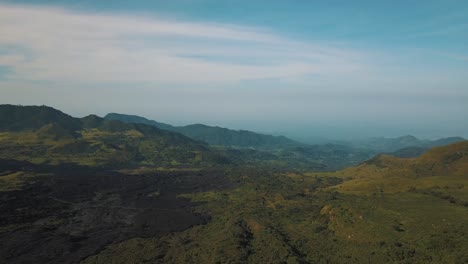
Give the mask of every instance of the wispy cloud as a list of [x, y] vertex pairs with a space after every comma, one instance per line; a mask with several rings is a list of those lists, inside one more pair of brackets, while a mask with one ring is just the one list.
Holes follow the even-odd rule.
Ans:
[[129, 81], [180, 83], [203, 82], [219, 82], [274, 78], [293, 78], [305, 75], [328, 75], [332, 76], [364, 70], [368, 67], [365, 54], [356, 51], [328, 46], [320, 43], [314, 44], [298, 42], [280, 36], [263, 28], [247, 27], [225, 24], [198, 23], [163, 20], [157, 18], [106, 14], [92, 14], [51, 7], [21, 6], [0, 4], [0, 65], [13, 69], [7, 77], [11, 79], [35, 81], [103, 82]]

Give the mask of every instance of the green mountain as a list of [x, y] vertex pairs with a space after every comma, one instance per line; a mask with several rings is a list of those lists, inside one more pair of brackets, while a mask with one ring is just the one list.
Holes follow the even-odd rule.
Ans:
[[419, 157], [430, 149], [429, 147], [415, 146], [410, 146], [412, 147], [407, 147], [397, 150], [393, 152], [385, 153], [386, 154], [391, 155], [397, 157], [404, 158], [408, 158]]
[[69, 131], [81, 130], [81, 124], [80, 120], [72, 117], [56, 109], [46, 106], [26, 106], [4, 105], [0, 105], [0, 131], [22, 131], [39, 129], [48, 124], [54, 123]]
[[[248, 131], [236, 131], [218, 127], [211, 127], [203, 125], [193, 125], [182, 127], [174, 127], [133, 116], [126, 116], [125, 122], [113, 119], [115, 114], [105, 119], [92, 115], [81, 118], [75, 118], [50, 107], [42, 106], [0, 106], [6, 112], [2, 116], [10, 118], [2, 123], [3, 136], [0, 147], [4, 150], [0, 158], [9, 159], [19, 159], [37, 163], [52, 163], [56, 164], [67, 162], [96, 166], [126, 162], [130, 164], [145, 164], [152, 165], [159, 164], [163, 167], [172, 166], [192, 166], [205, 162], [216, 164], [230, 162], [247, 165], [269, 167], [278, 169], [315, 170], [335, 170], [359, 163], [371, 157], [371, 153], [340, 145], [302, 145], [285, 138], [259, 134]], [[205, 145], [203, 141], [211, 142], [216, 147]], [[158, 129], [156, 125], [170, 129]], [[231, 148], [231, 146], [244, 146], [239, 148]]]
[[412, 147], [422, 147], [428, 149], [432, 147], [447, 145], [456, 142], [465, 141], [466, 139], [459, 137], [453, 137], [443, 138], [435, 140], [422, 140], [415, 137], [411, 135], [408, 135], [395, 138], [371, 138], [366, 140], [360, 141], [355, 142], [351, 144], [353, 146], [367, 149], [372, 150], [378, 153], [390, 153], [395, 152], [401, 149]]
[[440, 147], [434, 147], [420, 157], [407, 159], [394, 157], [385, 155], [379, 155], [367, 161], [360, 165], [362, 169], [368, 166], [376, 167], [385, 171], [385, 175], [413, 176], [421, 176], [450, 175], [458, 175], [463, 176], [468, 174], [468, 141], [464, 141]]
[[48, 124], [43, 126], [37, 130], [36, 131], [36, 135], [41, 139], [61, 140], [62, 139], [74, 139], [80, 136], [79, 133], [78, 133], [67, 128], [62, 127], [60, 124], [56, 123], [50, 123]]
[[153, 120], [146, 119], [146, 118], [134, 115], [127, 115], [115, 113], [108, 113], [104, 118], [104, 119], [109, 120], [118, 120], [127, 123], [138, 123], [150, 125], [158, 128], [173, 131], [177, 130], [176, 129], [176, 127], [163, 123], [157, 122]]
[[282, 136], [271, 136], [244, 130], [233, 130], [225, 128], [209, 126], [201, 124], [196, 124], [185, 126], [177, 127], [147, 119], [139, 116], [112, 113], [105, 116], [104, 119], [111, 120], [119, 120], [128, 123], [141, 123], [151, 125], [163, 129], [180, 133], [193, 139], [205, 142], [211, 145], [227, 146], [232, 147], [258, 147], [271, 148], [301, 145], [299, 143]]
[[458, 142], [465, 141], [467, 140], [461, 137], [446, 137], [448, 138], [443, 138], [431, 141], [426, 141], [425, 145], [429, 147], [434, 147], [447, 145], [452, 144]]
[[194, 124], [178, 128], [177, 131], [193, 139], [200, 140], [212, 145], [234, 146], [245, 147], [281, 147], [297, 145], [300, 144], [283, 136], [275, 136], [260, 134], [245, 130], [232, 130], [225, 128], [208, 126], [200, 124]]
[[[401, 158], [384, 154], [378, 155], [354, 167], [350, 167], [334, 173], [333, 175], [346, 177], [351, 180], [342, 184], [343, 190], [360, 192], [365, 191], [372, 192], [379, 189], [384, 188], [393, 192], [406, 190], [414, 188], [418, 189], [423, 188], [444, 182], [450, 185], [455, 184], [460, 181], [466, 181], [468, 173], [468, 141], [463, 141], [440, 147], [435, 147], [418, 157], [414, 158]], [[465, 188], [459, 186], [461, 191]]]
[[104, 250], [83, 260], [87, 264], [120, 262], [188, 263], [462, 263], [468, 260], [466, 235], [468, 231], [468, 213], [467, 142], [462, 142], [445, 147], [435, 148], [418, 159], [400, 159], [395, 157], [380, 155], [358, 166], [332, 173], [283, 173], [243, 168], [238, 176], [239, 185], [233, 190], [213, 190], [182, 195], [200, 203], [198, 210], [209, 213], [213, 218], [209, 223], [163, 237], [135, 238], [111, 245]]
[[[208, 145], [172, 131], [163, 130], [151, 125], [108, 120], [92, 115], [82, 118], [75, 118], [49, 107], [0, 106], [7, 113], [1, 113], [0, 156], [0, 263], [80, 263], [84, 264], [113, 263], [465, 263], [468, 259], [468, 239], [468, 141], [435, 147], [416, 158], [402, 158], [381, 154], [363, 162], [373, 151], [336, 144], [291, 146], [284, 148], [237, 148]], [[332, 172], [322, 172], [360, 163], [355, 166]], [[410, 137], [405, 142], [415, 142]]]
[[[219, 146], [218, 150], [239, 163], [260, 166], [266, 166], [278, 169], [315, 170], [329, 171], [342, 169], [348, 166], [355, 165], [377, 154], [373, 151], [339, 144], [311, 145], [299, 143], [282, 136], [276, 136], [266, 135], [244, 130], [235, 131], [225, 128], [208, 126], [201, 124], [197, 124], [179, 127], [176, 127], [137, 116], [111, 113], [103, 117], [108, 120], [118, 120], [130, 123], [142, 123], [152, 125], [164, 129], [180, 133], [193, 139], [205, 142], [213, 146]], [[232, 149], [223, 149], [223, 147], [227, 147]]]
[[0, 110], [1, 126], [0, 131], [0, 159], [21, 160], [42, 164], [57, 164], [67, 162], [85, 165], [102, 166], [122, 164], [172, 166], [191, 166], [203, 163], [210, 163], [227, 162], [226, 158], [214, 152], [206, 145], [201, 142], [193, 140], [180, 134], [143, 124], [127, 123], [114, 120], [107, 120], [93, 115], [82, 118], [75, 118], [49, 107], [43, 106], [23, 106], [1, 105]]

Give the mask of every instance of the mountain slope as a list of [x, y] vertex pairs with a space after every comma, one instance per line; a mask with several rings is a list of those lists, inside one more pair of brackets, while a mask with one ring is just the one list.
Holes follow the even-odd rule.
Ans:
[[151, 125], [163, 129], [180, 133], [193, 139], [202, 141], [212, 145], [243, 147], [281, 147], [298, 145], [301, 144], [282, 136], [276, 136], [266, 135], [249, 131], [243, 130], [238, 131], [225, 128], [209, 126], [201, 124], [196, 124], [179, 127], [175, 127], [167, 124], [161, 123], [141, 117], [133, 115], [128, 115], [112, 113], [105, 116], [104, 119], [111, 120], [119, 120], [128, 123], [141, 123]]
[[146, 119], [146, 118], [134, 115], [127, 115], [115, 113], [108, 113], [104, 118], [104, 119], [109, 120], [116, 120], [121, 121], [127, 123], [138, 123], [150, 125], [158, 128], [167, 130], [171, 131], [175, 131], [177, 127], [163, 123], [157, 122], [153, 120]]
[[464, 141], [467, 140], [461, 137], [446, 137], [448, 138], [443, 138], [432, 141], [426, 142], [426, 144], [425, 145], [429, 147], [434, 147], [447, 145], [458, 142]]
[[59, 125], [63, 128], [70, 131], [81, 130], [81, 124], [80, 120], [72, 117], [56, 109], [46, 106], [26, 106], [4, 105], [0, 105], [0, 131], [21, 131], [38, 129], [48, 124], [55, 123]]
[[468, 201], [468, 158], [468, 141], [464, 141], [441, 147], [434, 147], [420, 157], [414, 158], [399, 158], [384, 154], [378, 155], [360, 165], [329, 174], [331, 176], [339, 177], [346, 180], [335, 189], [341, 192], [371, 195], [380, 192], [399, 192], [411, 190], [423, 190], [429, 192], [433, 192], [442, 193], [449, 192], [451, 196], [458, 196], [458, 200]]
[[413, 146], [409, 147], [407, 147], [397, 150], [393, 152], [387, 153], [383, 153], [389, 155], [401, 158], [410, 158], [419, 157], [430, 149], [429, 147]]
[[235, 146], [244, 147], [273, 147], [294, 145], [299, 144], [283, 136], [275, 136], [260, 134], [245, 130], [232, 130], [225, 128], [208, 126], [200, 124], [195, 124], [177, 128], [176, 131], [194, 139], [206, 142], [211, 145]]
[[422, 140], [415, 137], [411, 135], [408, 135], [395, 138], [372, 138], [367, 140], [361, 141], [356, 142], [351, 145], [358, 147], [364, 148], [376, 151], [378, 153], [387, 153], [398, 152], [399, 150], [414, 147], [429, 148], [438, 146], [442, 146], [466, 140], [460, 137], [453, 137], [443, 138], [431, 141], [432, 140]]
[[400, 158], [384, 154], [380, 154], [365, 162], [357, 166], [348, 168], [338, 173], [352, 177], [387, 177], [391, 176], [406, 177], [423, 177], [439, 175], [468, 175], [468, 141], [463, 141], [446, 146], [433, 148], [421, 156], [416, 158]]
[[132, 164], [137, 165], [175, 166], [209, 163], [227, 162], [226, 158], [213, 151], [201, 142], [195, 141], [178, 133], [159, 129], [153, 126], [142, 124], [125, 123], [120, 121], [108, 120], [92, 115], [81, 119], [72, 117], [52, 108], [43, 106], [9, 106], [0, 106], [1, 127], [0, 140], [0, 159], [21, 160], [37, 163], [57, 164], [66, 162], [84, 165], [100, 166], [112, 164], [115, 166]]
[[381, 171], [383, 175], [395, 175], [413, 177], [420, 177], [440, 175], [458, 175], [462, 176], [468, 174], [468, 141], [464, 141], [441, 147], [435, 147], [430, 150], [418, 158], [409, 158], [411, 159], [398, 158], [382, 154], [375, 157], [365, 162], [356, 168], [362, 169], [366, 169], [369, 167], [375, 168]]

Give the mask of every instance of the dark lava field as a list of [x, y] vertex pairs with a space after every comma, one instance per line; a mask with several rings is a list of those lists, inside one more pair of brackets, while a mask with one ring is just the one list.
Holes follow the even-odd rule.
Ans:
[[193, 226], [207, 223], [209, 216], [192, 212], [193, 204], [188, 199], [176, 197], [183, 193], [225, 188], [231, 185], [224, 177], [217, 177], [217, 171], [201, 171], [196, 173], [174, 172], [162, 172], [138, 175], [128, 175], [105, 169], [97, 170], [70, 164], [63, 164], [58, 166], [36, 165], [24, 162], [2, 160], [0, 166], [9, 172], [26, 171], [37, 175], [34, 181], [29, 183], [20, 190], [8, 192], [0, 192], [0, 226], [23, 227], [11, 232], [0, 233], [1, 248], [0, 259], [3, 263], [78, 263], [85, 257], [99, 252], [107, 245], [117, 243], [133, 237], [156, 237], [183, 230]]

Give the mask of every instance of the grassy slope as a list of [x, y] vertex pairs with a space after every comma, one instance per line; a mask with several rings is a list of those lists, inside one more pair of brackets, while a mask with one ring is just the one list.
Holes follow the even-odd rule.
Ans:
[[86, 129], [78, 132], [79, 137], [50, 138], [41, 136], [40, 132], [24, 132], [18, 133], [6, 132], [0, 133], [1, 159], [8, 159], [23, 160], [35, 163], [57, 164], [66, 162], [92, 166], [132, 164], [160, 166], [195, 165], [205, 162], [216, 161], [217, 157], [201, 144], [165, 135], [145, 135], [141, 132], [134, 129], [118, 132], [111, 132], [99, 129]]
[[274, 136], [262, 134], [244, 130], [234, 130], [213, 126], [209, 126], [201, 124], [196, 124], [178, 127], [175, 127], [167, 124], [161, 123], [138, 116], [112, 113], [111, 113], [103, 117], [108, 120], [119, 120], [128, 123], [141, 123], [150, 125], [167, 130], [180, 133], [195, 140], [202, 141], [212, 145], [231, 147], [231, 146], [244, 147], [258, 147], [271, 148], [297, 146], [302, 144], [282, 136]]
[[353, 194], [376, 195], [382, 192], [389, 193], [395, 193], [407, 191], [430, 190], [447, 193], [449, 191], [455, 195], [459, 196], [461, 200], [468, 201], [467, 195], [468, 191], [468, 142], [465, 141], [442, 147], [436, 147], [418, 158], [405, 159], [384, 155], [380, 155], [358, 166], [345, 169], [341, 171], [325, 174], [332, 176], [347, 179], [347, 181], [335, 187], [340, 192]]
[[[219, 172], [219, 177], [229, 177], [239, 187], [229, 190], [189, 193], [181, 195], [200, 203], [194, 210], [211, 214], [212, 220], [206, 225], [193, 227], [185, 231], [158, 238], [134, 238], [109, 246], [104, 250], [85, 259], [85, 263], [258, 263], [468, 263], [468, 209], [468, 181], [468, 143], [462, 142], [445, 147], [436, 148], [417, 159], [401, 159], [382, 155], [358, 166], [334, 173], [277, 173], [270, 169], [262, 170], [257, 168], [225, 166]], [[219, 158], [202, 145], [179, 135], [136, 125], [124, 125], [114, 122], [105, 122], [95, 117], [87, 117], [78, 131], [68, 129], [69, 119], [54, 115], [52, 119], [57, 125], [34, 123], [34, 131], [20, 122], [15, 123], [20, 132], [0, 132], [0, 159], [26, 160], [36, 163], [57, 164], [68, 162], [94, 166], [109, 165], [116, 167], [126, 166], [122, 172], [130, 174], [164, 170], [168, 167], [197, 172], [191, 167], [208, 166]], [[10, 191], [20, 188], [24, 182], [34, 180], [35, 176], [26, 171], [0, 171], [0, 191]], [[0, 232], [8, 232], [12, 227], [0, 227]]]
[[[419, 159], [404, 160], [381, 156], [357, 167], [334, 173], [279, 174], [265, 171], [247, 170], [233, 172], [240, 184], [239, 188], [229, 191], [188, 194], [184, 196], [203, 203], [197, 209], [209, 213], [214, 217], [208, 225], [195, 227], [184, 232], [158, 239], [147, 239], [135, 238], [109, 247], [97, 255], [87, 258], [84, 263], [116, 262], [129, 261], [139, 263], [147, 261], [155, 263], [373, 263], [466, 263], [468, 259], [468, 238], [468, 213], [466, 201], [466, 142], [445, 147], [434, 149]], [[430, 164], [433, 169], [420, 171]], [[440, 173], [447, 175], [432, 176]]]
[[146, 165], [155, 166], [190, 166], [204, 164], [213, 164], [226, 162], [225, 158], [210, 150], [205, 144], [190, 139], [180, 134], [159, 129], [149, 125], [139, 124], [129, 124], [118, 121], [109, 121], [92, 115], [80, 119], [72, 117], [57, 110], [46, 106], [24, 106], [0, 105], [0, 159], [23, 160], [40, 164], [76, 163], [81, 165], [96, 166]]

